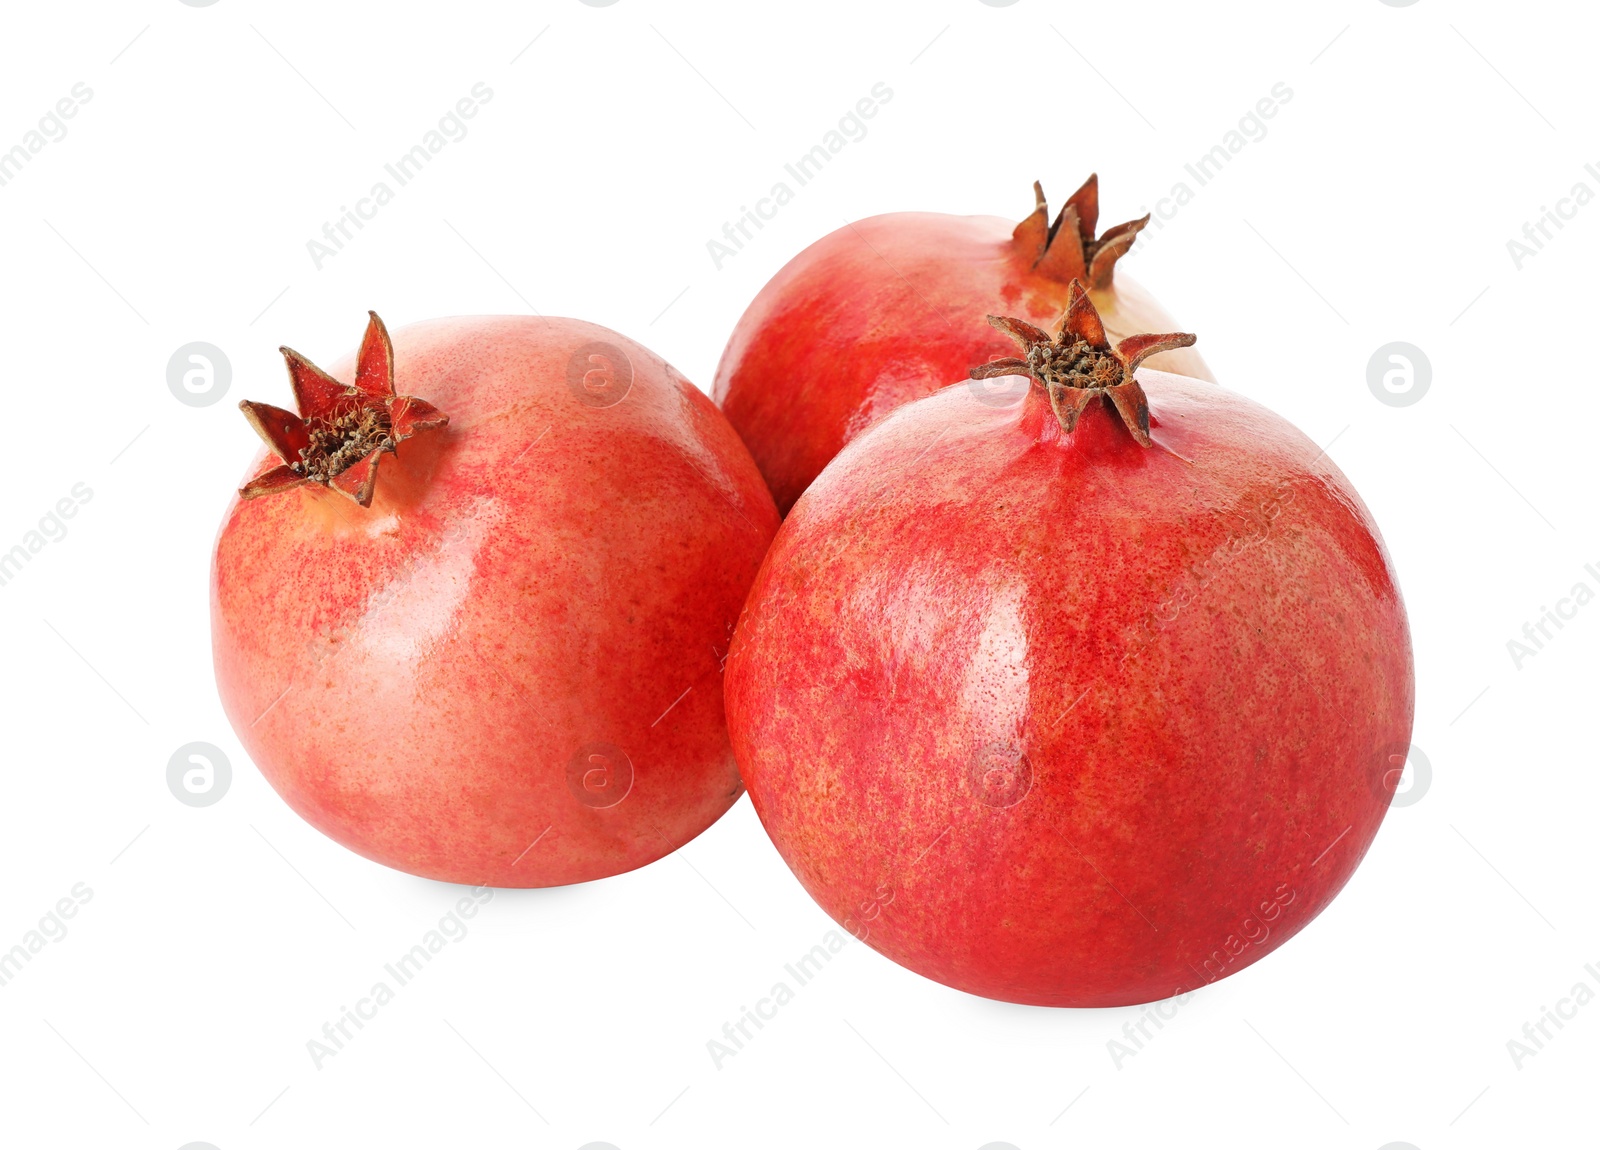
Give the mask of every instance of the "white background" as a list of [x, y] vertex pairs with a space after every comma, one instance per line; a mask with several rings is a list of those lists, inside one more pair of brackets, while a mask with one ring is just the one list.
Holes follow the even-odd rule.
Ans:
[[[5, 419], [0, 551], [18, 542], [78, 482], [94, 496], [1, 593], [6, 753], [0, 816], [0, 950], [15, 944], [78, 882], [94, 897], [0, 994], [0, 1142], [27, 1147], [530, 1147], [1105, 1146], [1481, 1147], [1592, 1144], [1600, 1004], [1588, 1005], [1519, 1070], [1506, 1044], [1600, 963], [1593, 724], [1600, 607], [1587, 607], [1519, 670], [1506, 644], [1600, 561], [1589, 428], [1600, 411], [1591, 341], [1599, 206], [1587, 206], [1519, 269], [1506, 244], [1580, 180], [1599, 192], [1592, 16], [1577, 4], [1385, 3], [1104, 5], [862, 2], [348, 4], [126, 2], [8, 5], [0, 38], [0, 148], [9, 148], [80, 81], [93, 96], [0, 193]], [[589, 318], [652, 346], [705, 388], [742, 307], [790, 255], [850, 219], [898, 209], [1023, 216], [1037, 177], [1056, 202], [1098, 169], [1107, 224], [1149, 209], [1279, 81], [1294, 97], [1246, 149], [1123, 265], [1192, 330], [1219, 378], [1327, 443], [1382, 525], [1411, 611], [1417, 662], [1416, 745], [1430, 762], [1343, 894], [1311, 927], [1259, 965], [1200, 992], [1135, 1056], [1115, 1064], [1107, 1045], [1140, 1010], [1052, 1011], [990, 1003], [929, 983], [853, 943], [720, 1070], [705, 1045], [831, 928], [771, 849], [746, 799], [683, 851], [633, 874], [577, 888], [503, 893], [341, 1053], [316, 1069], [305, 1046], [463, 893], [362, 861], [301, 823], [256, 773], [226, 724], [211, 679], [206, 590], [212, 535], [256, 442], [234, 406], [240, 397], [287, 402], [280, 342], [326, 363], [357, 344], [369, 306], [395, 326], [436, 315], [540, 311]], [[744, 251], [716, 270], [705, 245], [881, 80], [893, 101]], [[319, 271], [305, 245], [481, 80], [494, 97], [425, 171]], [[182, 806], [166, 787], [168, 757], [190, 741], [212, 742], [233, 761], [232, 789], [213, 807]], [[1432, 364], [1432, 388], [1411, 407], [1381, 403], [1367, 387], [1368, 358], [1395, 339], [1418, 345]], [[222, 403], [186, 407], [167, 388], [168, 357], [196, 339], [223, 349], [234, 377]]]

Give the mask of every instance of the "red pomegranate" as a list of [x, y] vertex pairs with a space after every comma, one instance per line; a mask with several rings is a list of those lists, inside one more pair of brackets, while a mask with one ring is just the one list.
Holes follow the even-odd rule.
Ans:
[[328, 375], [284, 348], [299, 414], [249, 401], [242, 408], [269, 448], [228, 510], [216, 544], [212, 577], [213, 649], [220, 694], [231, 723], [263, 774], [294, 809], [328, 836], [385, 865], [444, 881], [505, 886], [555, 886], [624, 872], [667, 854], [715, 822], [741, 791], [724, 724], [720, 670], [738, 611], [779, 518], [749, 454], [713, 404], [662, 359], [616, 333], [573, 319], [461, 317], [416, 324], [390, 337], [374, 314], [358, 355]]
[[[1034, 184], [1036, 208], [1016, 226], [999, 217], [897, 212], [861, 220], [824, 237], [796, 256], [763, 288], [741, 318], [719, 364], [712, 393], [752, 452], [784, 513], [845, 444], [892, 409], [965, 377], [968, 367], [1009, 351], [1009, 343], [981, 323], [986, 313], [1002, 311], [1046, 324], [1062, 315], [1073, 280], [1085, 281], [1112, 337], [1177, 326], [1148, 293], [1115, 268], [1150, 216], [1113, 227], [1097, 238], [1098, 184], [1093, 174], [1050, 221], [1042, 188]], [[1193, 350], [1171, 349], [1153, 366], [1210, 380], [1209, 370]]]
[[1137, 366], [1148, 354], [1192, 342], [1192, 336], [1133, 336], [1114, 347], [1081, 286], [1056, 338], [1015, 318], [991, 321], [1025, 348], [1025, 356], [975, 368], [975, 377], [1017, 376], [1003, 395], [954, 386], [899, 410], [849, 445], [794, 506], [755, 581], [727, 664], [726, 693], [732, 742], [755, 808], [783, 857], [822, 908], [892, 960], [952, 987], [1011, 1002], [1080, 1007], [1142, 1003], [1194, 989], [1255, 962], [1306, 925], [1346, 883], [1379, 828], [1411, 730], [1414, 680], [1406, 618], [1389, 559], [1371, 516], [1341, 471], [1298, 430], [1262, 407], [1213, 385]]

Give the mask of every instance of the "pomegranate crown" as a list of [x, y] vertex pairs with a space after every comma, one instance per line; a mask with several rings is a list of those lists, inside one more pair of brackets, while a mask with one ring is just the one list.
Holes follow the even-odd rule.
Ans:
[[1037, 207], [1013, 231], [1013, 246], [1035, 271], [1059, 282], [1083, 280], [1092, 288], [1104, 289], [1112, 283], [1115, 263], [1133, 246], [1139, 232], [1149, 223], [1150, 215], [1114, 226], [1097, 238], [1095, 232], [1099, 215], [1097, 174], [1092, 173], [1081, 187], [1064, 203], [1052, 224], [1049, 219], [1046, 199], [1039, 182], [1033, 183]]
[[447, 416], [425, 400], [394, 393], [394, 351], [387, 329], [375, 312], [369, 312], [369, 322], [358, 354], [354, 383], [343, 385], [293, 350], [282, 346], [299, 414], [272, 405], [246, 400], [239, 404], [249, 424], [281, 461], [255, 476], [238, 493], [247, 500], [311, 483], [322, 484], [366, 508], [372, 501], [381, 454], [396, 453], [397, 444], [421, 431], [446, 426]]
[[1134, 371], [1145, 358], [1158, 352], [1194, 345], [1197, 336], [1186, 333], [1133, 335], [1111, 345], [1101, 319], [1081, 281], [1074, 279], [1070, 285], [1068, 307], [1054, 336], [1022, 319], [988, 315], [988, 323], [1010, 336], [1024, 352], [1024, 358], [1000, 358], [970, 369], [972, 379], [1024, 374], [1045, 391], [1064, 431], [1072, 432], [1084, 410], [1100, 396], [1108, 399], [1135, 440], [1145, 447], [1151, 446], [1148, 401]]

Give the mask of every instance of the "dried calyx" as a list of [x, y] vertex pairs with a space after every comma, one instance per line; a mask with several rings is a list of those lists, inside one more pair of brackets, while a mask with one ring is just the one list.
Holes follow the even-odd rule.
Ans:
[[1131, 248], [1139, 232], [1149, 223], [1149, 215], [1117, 225], [1097, 238], [1095, 232], [1099, 216], [1097, 175], [1092, 173], [1081, 187], [1065, 202], [1053, 223], [1049, 219], [1046, 200], [1040, 182], [1033, 183], [1037, 208], [1013, 230], [1013, 244], [1034, 270], [1060, 282], [1083, 281], [1096, 290], [1111, 286], [1115, 262]]
[[251, 426], [282, 462], [262, 472], [239, 490], [240, 497], [250, 499], [310, 483], [326, 486], [364, 507], [371, 505], [381, 454], [395, 452], [398, 443], [421, 431], [444, 426], [449, 421], [441, 411], [421, 399], [395, 395], [393, 347], [383, 322], [372, 312], [358, 356], [354, 384], [343, 385], [288, 347], [279, 348], [286, 360], [299, 414], [267, 404], [243, 400], [240, 406]]
[[987, 322], [1016, 340], [1025, 357], [997, 359], [970, 369], [973, 380], [1025, 374], [1046, 392], [1063, 430], [1072, 432], [1085, 408], [1102, 396], [1108, 399], [1133, 437], [1143, 446], [1150, 446], [1148, 401], [1134, 371], [1142, 360], [1159, 352], [1195, 344], [1196, 336], [1184, 333], [1134, 335], [1112, 347], [1101, 320], [1080, 280], [1071, 282], [1068, 308], [1054, 336], [1024, 320], [990, 315]]

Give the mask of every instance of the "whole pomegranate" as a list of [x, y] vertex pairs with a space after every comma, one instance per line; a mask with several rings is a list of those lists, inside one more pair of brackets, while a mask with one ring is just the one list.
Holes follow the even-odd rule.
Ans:
[[1378, 529], [1348, 481], [1312, 442], [1273, 413], [1213, 385], [1137, 367], [1148, 354], [1192, 342], [1193, 336], [1131, 336], [1114, 347], [1081, 285], [1057, 337], [1015, 318], [992, 321], [1025, 348], [1025, 356], [979, 366], [975, 377], [1017, 376], [1002, 396], [956, 386], [904, 407], [849, 445], [794, 506], [755, 581], [727, 663], [726, 692], [732, 742], [755, 808], [781, 854], [822, 908], [888, 957], [942, 983], [994, 999], [1061, 1006], [1115, 1006], [1166, 998], [1242, 969], [1284, 942], [1326, 906], [1355, 870], [1383, 818], [1413, 722], [1412, 658], [1403, 604]]
[[[795, 257], [767, 283], [740, 319], [719, 363], [712, 394], [746, 442], [784, 513], [845, 444], [892, 409], [964, 377], [968, 368], [1010, 348], [980, 321], [986, 314], [1000, 310], [1045, 324], [1061, 316], [1073, 281], [1084, 281], [1112, 337], [1177, 326], [1150, 295], [1115, 267], [1130, 247], [1150, 216], [1115, 226], [1097, 238], [1098, 182], [1092, 174], [1051, 221], [1042, 188], [1035, 182], [1036, 209], [1018, 225], [992, 217], [898, 212], [857, 221], [819, 240]], [[1212, 375], [1192, 349], [1170, 349], [1153, 365], [1209, 380]]]
[[713, 404], [659, 357], [608, 329], [568, 318], [480, 317], [431, 320], [389, 335], [374, 314], [358, 355], [327, 374], [284, 348], [299, 414], [249, 401], [242, 409], [269, 448], [223, 519], [212, 568], [213, 652], [221, 700], [238, 737], [271, 784], [311, 824], [355, 851], [397, 869], [452, 882], [509, 886], [555, 886], [624, 872], [667, 854], [715, 822], [741, 791], [725, 727], [720, 672], [734, 621], [779, 518], [749, 454]]

